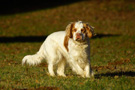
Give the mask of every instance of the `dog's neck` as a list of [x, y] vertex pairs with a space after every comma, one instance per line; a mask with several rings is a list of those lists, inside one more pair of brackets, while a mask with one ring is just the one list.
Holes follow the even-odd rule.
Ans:
[[68, 39], [71, 41], [75, 44], [79, 46], [83, 45], [87, 45], [88, 44], [87, 40], [80, 41], [76, 41], [72, 39]]
[[[88, 41], [86, 40], [82, 42], [79, 42], [72, 39], [69, 39], [69, 45], [71, 48], [72, 46], [74, 50], [75, 48], [81, 50], [83, 50], [87, 48], [88, 46]], [[70, 43], [71, 42], [73, 43]]]

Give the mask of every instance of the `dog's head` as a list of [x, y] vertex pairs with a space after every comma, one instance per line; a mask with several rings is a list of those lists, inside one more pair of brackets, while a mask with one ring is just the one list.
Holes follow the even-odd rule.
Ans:
[[94, 36], [94, 32], [93, 27], [88, 25], [87, 23], [83, 23], [82, 21], [77, 21], [79, 22], [74, 22], [69, 24], [66, 28], [66, 33], [69, 38], [71, 38], [76, 41], [85, 41], [87, 37], [90, 38], [93, 36]]
[[66, 28], [66, 35], [64, 43], [64, 44], [67, 49], [68, 39], [71, 38], [75, 41], [80, 42], [86, 41], [87, 38], [92, 38], [90, 37], [94, 36], [94, 31], [93, 27], [86, 23], [81, 22], [83, 21], [79, 21], [77, 22], [73, 22], [69, 24]]

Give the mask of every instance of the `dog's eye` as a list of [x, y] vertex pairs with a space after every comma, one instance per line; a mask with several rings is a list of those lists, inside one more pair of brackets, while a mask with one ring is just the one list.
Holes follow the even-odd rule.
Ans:
[[85, 29], [81, 29], [81, 32], [85, 32], [86, 30]]
[[78, 31], [76, 30], [78, 29], [73, 29], [74, 32]]

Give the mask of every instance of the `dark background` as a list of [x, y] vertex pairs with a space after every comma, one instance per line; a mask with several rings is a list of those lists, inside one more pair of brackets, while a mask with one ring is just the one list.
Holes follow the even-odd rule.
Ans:
[[69, 4], [81, 1], [84, 1], [82, 0], [4, 0], [0, 1], [0, 15], [5, 15], [19, 13], [25, 12], [38, 10], [43, 9], [56, 7], [57, 6]]

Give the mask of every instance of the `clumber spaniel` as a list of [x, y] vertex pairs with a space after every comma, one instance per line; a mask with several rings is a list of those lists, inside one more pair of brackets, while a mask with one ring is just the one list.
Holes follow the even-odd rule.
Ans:
[[77, 22], [73, 22], [71, 23], [67, 26], [65, 31], [61, 31], [55, 32], [49, 35], [46, 39], [41, 46], [39, 50], [36, 54], [32, 55], [28, 55], [23, 58], [22, 63], [22, 64], [26, 63], [30, 65], [36, 65], [40, 63], [44, 59], [47, 61], [48, 65], [48, 69], [49, 73], [51, 76], [55, 76], [54, 70], [53, 69], [56, 64], [57, 68], [57, 75], [65, 77], [66, 76], [64, 73], [65, 64], [68, 63], [74, 72], [75, 72], [83, 77], [89, 77], [93, 75], [93, 73], [91, 69], [90, 62], [90, 40], [89, 40], [93, 35], [94, 34], [93, 27], [90, 26], [86, 23], [81, 22], [83, 21], [79, 21]]

